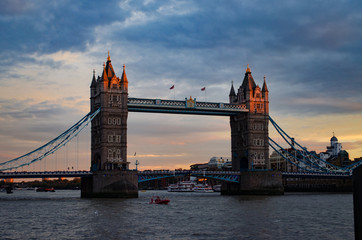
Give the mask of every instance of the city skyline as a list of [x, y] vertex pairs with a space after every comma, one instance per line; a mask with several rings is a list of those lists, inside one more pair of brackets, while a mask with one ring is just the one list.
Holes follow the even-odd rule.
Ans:
[[[270, 94], [270, 115], [285, 131], [310, 150], [324, 151], [334, 133], [352, 159], [362, 156], [362, 97], [360, 93], [362, 87], [361, 52], [361, 4], [324, 1], [319, 1], [312, 5], [297, 1], [279, 4], [262, 1], [243, 3], [234, 0], [221, 5], [218, 1], [209, 1], [206, 5], [198, 1], [108, 1], [104, 3], [31, 1], [16, 0], [0, 2], [0, 23], [3, 36], [0, 40], [1, 55], [0, 98], [0, 163], [34, 150], [57, 136], [89, 112], [90, 85], [94, 68], [96, 75], [100, 75], [109, 50], [115, 73], [120, 77], [125, 63], [129, 86], [129, 96], [141, 98], [184, 99], [191, 96], [200, 101], [227, 102], [232, 80], [236, 89], [240, 86], [248, 63], [256, 83], [262, 87], [264, 74]], [[190, 164], [206, 162], [213, 156], [230, 156], [230, 130], [228, 117], [216, 117], [139, 113], [130, 113], [128, 119], [128, 154], [132, 169], [136, 159], [140, 162], [139, 169], [187, 168]], [[90, 128], [87, 128], [74, 142], [47, 163], [41, 162], [37, 168], [58, 168], [77, 167], [81, 169], [90, 169]], [[73, 160], [66, 166], [62, 166], [66, 155]], [[270, 136], [277, 138], [275, 132], [270, 131]]]

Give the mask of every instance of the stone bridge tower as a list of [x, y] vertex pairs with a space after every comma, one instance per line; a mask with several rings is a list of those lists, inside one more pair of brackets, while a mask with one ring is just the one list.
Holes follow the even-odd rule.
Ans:
[[101, 112], [92, 120], [91, 139], [91, 171], [106, 170], [112, 170], [120, 168], [124, 169], [128, 169], [127, 154], [127, 124], [128, 110], [127, 106], [128, 98], [128, 82], [125, 70], [125, 66], [123, 64], [123, 72], [121, 78], [117, 77], [114, 71], [111, 61], [109, 54], [107, 60], [103, 67], [103, 74], [96, 79], [94, 72], [91, 87], [91, 112], [95, 111], [99, 108], [101, 108]]
[[249, 112], [230, 117], [231, 137], [232, 167], [234, 171], [240, 171], [240, 183], [223, 183], [221, 191], [222, 194], [284, 194], [284, 189], [282, 183], [282, 176], [280, 172], [270, 171], [269, 152], [268, 126], [269, 120], [269, 94], [265, 79], [265, 76], [262, 89], [256, 84], [251, 74], [251, 71], [248, 65], [241, 87], [240, 86], [236, 95], [233, 85], [230, 89], [229, 100], [231, 104], [245, 104]]
[[113, 68], [110, 57], [108, 52], [107, 62], [104, 63], [102, 75], [96, 78], [94, 71], [90, 89], [90, 97], [91, 113], [100, 108], [100, 113], [92, 120], [91, 127], [91, 166], [92, 176], [82, 178], [82, 188], [81, 197], [117, 197], [138, 197], [138, 180], [137, 171], [129, 171], [129, 162], [127, 162], [127, 137], [128, 97], [128, 82], [125, 70], [125, 66], [123, 64], [123, 72], [121, 78], [117, 77]]
[[241, 87], [240, 86], [236, 95], [232, 85], [229, 96], [230, 103], [235, 104], [245, 104], [249, 112], [230, 117], [232, 158], [232, 166], [234, 170], [270, 169], [269, 155], [268, 134], [269, 112], [269, 94], [265, 79], [265, 76], [262, 89], [256, 84], [251, 74], [251, 71], [248, 65]]

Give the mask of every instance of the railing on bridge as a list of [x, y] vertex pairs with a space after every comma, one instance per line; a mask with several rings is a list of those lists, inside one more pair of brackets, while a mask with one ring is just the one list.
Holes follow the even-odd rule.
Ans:
[[204, 102], [197, 102], [196, 99], [174, 100], [151, 99], [135, 98], [128, 98], [128, 111], [133, 112], [148, 112], [163, 113], [186, 114], [209, 115], [226, 116], [230, 116], [238, 114], [242, 112], [249, 112], [244, 103], [239, 105], [226, 103]]

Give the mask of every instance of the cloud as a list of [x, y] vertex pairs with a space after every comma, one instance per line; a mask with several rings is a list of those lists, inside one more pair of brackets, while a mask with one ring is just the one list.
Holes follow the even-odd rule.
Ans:
[[[3, 127], [2, 129], [1, 136], [9, 140], [11, 139], [16, 140], [29, 140], [43, 142], [48, 138], [53, 138], [60, 134], [62, 130], [64, 131], [82, 117], [76, 109], [61, 105], [66, 101], [61, 100], [57, 103], [48, 101], [38, 102], [32, 99], [21, 100], [11, 99], [0, 99], [0, 109], [1, 113], [0, 122]], [[60, 116], [68, 116], [67, 122]]]
[[[200, 101], [227, 102], [231, 81], [236, 89], [240, 86], [245, 72], [246, 64], [250, 64], [254, 80], [261, 86], [265, 74], [270, 94], [270, 110], [272, 117], [289, 126], [289, 119], [295, 124], [289, 128], [302, 136], [307, 129], [311, 137], [318, 138], [322, 130], [330, 132], [336, 130], [350, 133], [359, 123], [344, 119], [352, 117], [360, 120], [361, 105], [362, 71], [359, 65], [362, 60], [362, 27], [361, 6], [358, 2], [332, 1], [318, 1], [312, 5], [303, 1], [273, 2], [260, 0], [254, 1], [206, 1], [151, 1], [108, 1], [104, 2], [74, 1], [53, 1], [37, 0], [32, 2], [16, 0], [0, 2], [0, 27], [2, 31], [0, 42], [0, 95], [0, 120], [4, 127], [3, 136], [18, 140], [42, 142], [42, 135], [51, 138], [67, 128], [67, 124], [77, 120], [89, 110], [89, 86], [94, 68], [99, 76], [109, 49], [116, 74], [121, 76], [122, 64], [126, 64], [130, 97], [181, 99], [191, 96]], [[129, 114], [129, 148], [142, 148], [143, 155], [171, 155], [176, 152], [193, 161], [200, 161], [218, 153], [228, 155], [230, 151], [228, 121], [205, 117]], [[178, 164], [179, 158], [175, 157], [169, 164]], [[150, 143], [148, 148], [139, 147], [144, 143]], [[317, 145], [318, 141], [304, 140]], [[200, 92], [201, 87], [206, 87], [206, 92]], [[174, 92], [168, 89], [175, 84]], [[343, 141], [352, 142], [347, 136]], [[150, 164], [161, 165], [150, 160]], [[339, 123], [347, 122], [348, 127]], [[169, 165], [164, 159], [162, 164]], [[86, 146], [84, 152], [90, 149]]]
[[25, 13], [33, 9], [35, 3], [24, 0], [2, 0], [0, 3], [0, 14], [9, 15], [7, 16], [13, 15], [17, 15]]
[[73, 2], [69, 1], [56, 2], [39, 0], [30, 4], [20, 4], [19, 9], [26, 8], [27, 5], [32, 5], [31, 11], [20, 10], [22, 14], [13, 15], [11, 9], [15, 9], [14, 4], [10, 4], [7, 12], [10, 16], [0, 17], [0, 24], [3, 37], [1, 38], [0, 43], [6, 53], [18, 51], [25, 53], [39, 52], [40, 53], [51, 53], [63, 50], [85, 50], [87, 45], [93, 42], [95, 38], [93, 34], [93, 27], [111, 22], [115, 19], [119, 19], [126, 14], [119, 11], [115, 8], [118, 1], [109, 1], [102, 3], [82, 1]]

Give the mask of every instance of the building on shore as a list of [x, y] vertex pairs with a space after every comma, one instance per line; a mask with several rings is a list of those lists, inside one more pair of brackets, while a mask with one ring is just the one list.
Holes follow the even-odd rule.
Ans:
[[218, 157], [212, 156], [214, 157], [211, 157], [208, 163], [201, 163], [191, 165], [190, 168], [192, 170], [230, 170], [232, 167], [232, 162], [230, 157]]
[[231, 164], [231, 158], [225, 157], [216, 157], [214, 156], [209, 160], [208, 165], [209, 169], [221, 169], [225, 166], [229, 164]]
[[209, 165], [207, 164], [209, 163], [203, 163], [199, 164], [194, 164], [190, 165], [190, 170], [208, 170]]
[[[349, 158], [349, 153], [342, 149], [342, 144], [338, 142], [338, 140], [334, 135], [330, 140], [330, 146], [326, 146], [326, 151], [318, 154], [314, 151], [309, 151], [314, 155], [319, 157], [319, 158], [336, 166], [345, 167], [351, 164], [353, 162]], [[271, 168], [275, 170], [281, 171], [294, 172], [300, 171], [298, 167], [287, 161], [286, 159], [274, 150], [270, 156], [270, 160]], [[285, 156], [290, 155], [296, 155], [296, 150], [293, 148], [284, 149]]]
[[342, 144], [338, 142], [338, 138], [333, 135], [330, 141], [330, 146], [327, 146], [325, 152], [321, 152], [319, 155], [320, 158], [330, 163], [340, 167], [345, 167], [351, 164], [352, 162], [349, 158], [349, 154], [346, 150], [342, 150]]

